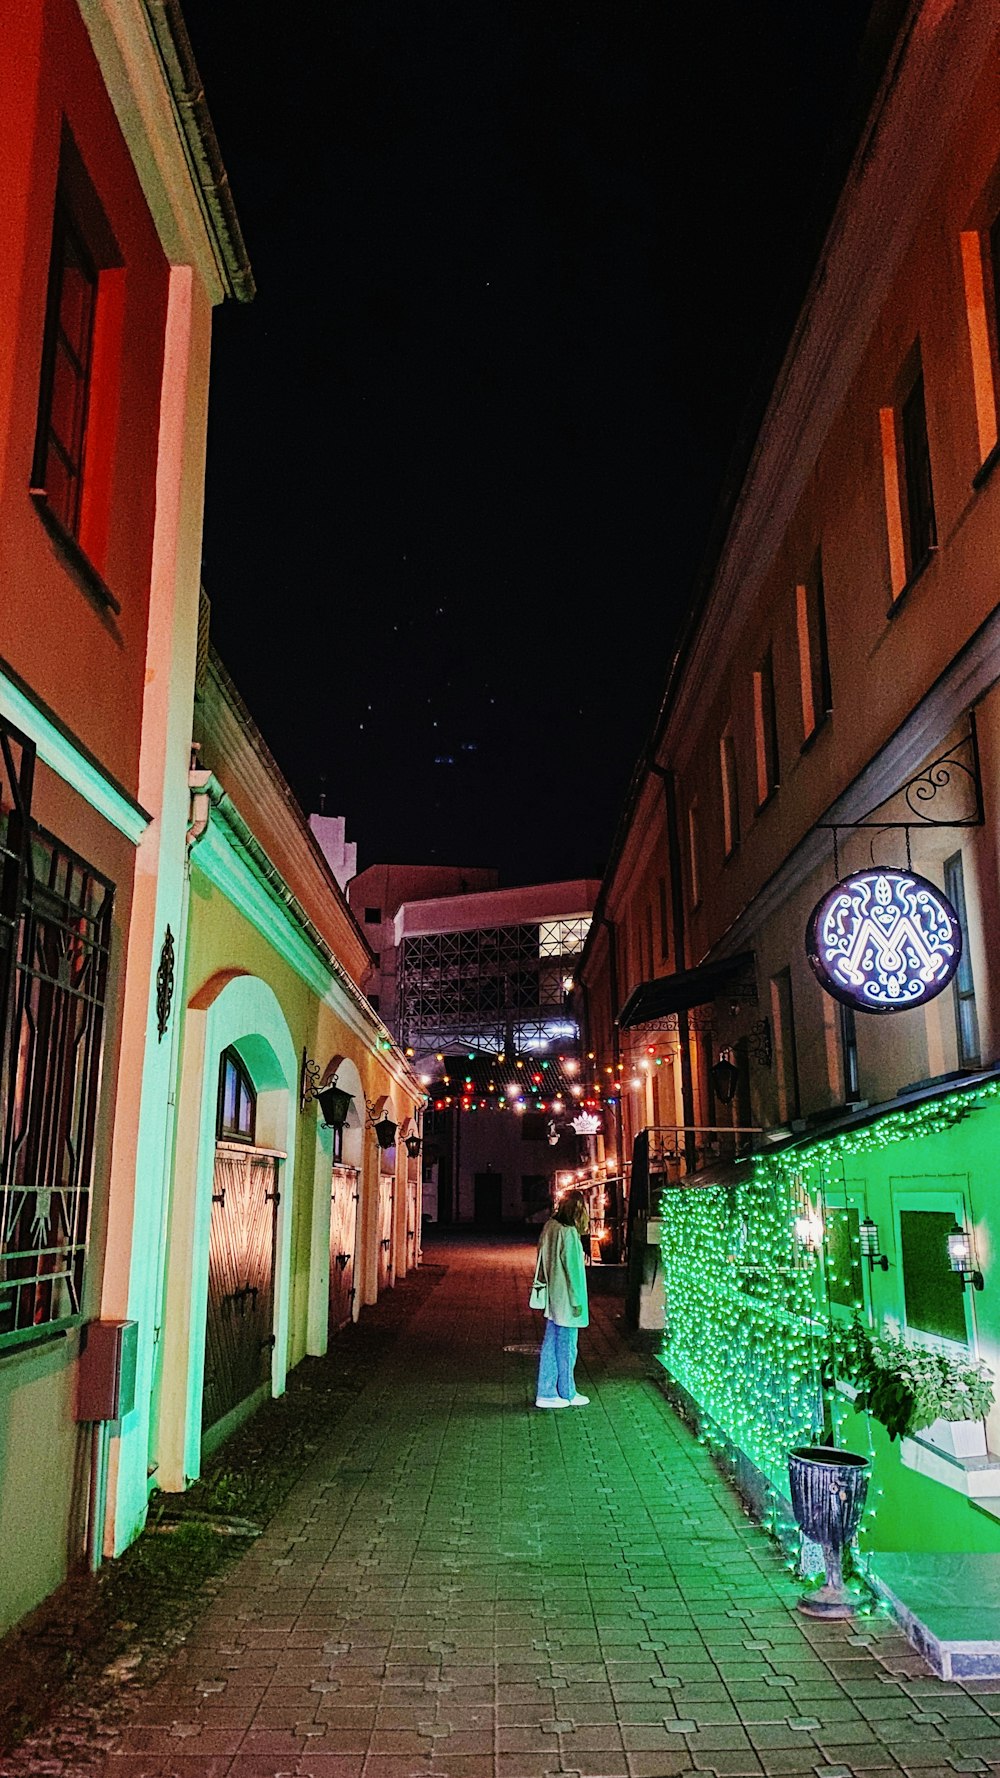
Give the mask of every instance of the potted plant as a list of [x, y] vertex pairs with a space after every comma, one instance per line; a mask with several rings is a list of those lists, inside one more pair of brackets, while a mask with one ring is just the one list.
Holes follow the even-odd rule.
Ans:
[[844, 1371], [858, 1390], [857, 1408], [868, 1411], [884, 1426], [892, 1440], [928, 1431], [932, 1441], [960, 1456], [985, 1455], [986, 1447], [983, 1420], [994, 1403], [994, 1378], [980, 1361], [936, 1347], [913, 1344], [891, 1328], [875, 1334], [856, 1319], [841, 1349]]

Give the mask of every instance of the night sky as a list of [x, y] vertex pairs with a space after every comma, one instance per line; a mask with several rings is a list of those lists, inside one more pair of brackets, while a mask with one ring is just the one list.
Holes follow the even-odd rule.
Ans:
[[216, 316], [204, 565], [216, 643], [304, 808], [346, 814], [361, 866], [383, 861], [497, 864], [509, 883], [601, 872], [633, 764], [655, 711], [744, 411], [788, 327], [808, 270], [810, 235], [869, 8], [866, 0], [734, 0], [682, 7], [673, 0], [335, 0], [330, 6], [246, 6], [246, 0], [188, 0], [185, 12], [260, 290], [248, 309], [229, 302]]

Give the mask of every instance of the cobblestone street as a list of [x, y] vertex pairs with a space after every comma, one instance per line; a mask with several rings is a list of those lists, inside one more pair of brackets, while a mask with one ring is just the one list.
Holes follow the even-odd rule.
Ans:
[[618, 1300], [596, 1295], [576, 1377], [591, 1406], [559, 1414], [534, 1410], [534, 1350], [541, 1322], [525, 1308], [534, 1250], [526, 1245], [456, 1243], [430, 1247], [428, 1257], [449, 1266], [249, 1553], [228, 1571], [190, 1638], [121, 1726], [93, 1729], [93, 1748], [68, 1763], [46, 1757], [41, 1740], [0, 1761], [3, 1776], [57, 1772], [83, 1778], [542, 1778], [548, 1773], [657, 1778], [694, 1771], [734, 1774], [816, 1773], [821, 1778], [904, 1771], [931, 1778], [1000, 1770], [1000, 1687], [941, 1684], [884, 1617], [822, 1627], [794, 1612], [795, 1584], [773, 1544], [747, 1520], [705, 1451], [678, 1421], [617, 1329]]

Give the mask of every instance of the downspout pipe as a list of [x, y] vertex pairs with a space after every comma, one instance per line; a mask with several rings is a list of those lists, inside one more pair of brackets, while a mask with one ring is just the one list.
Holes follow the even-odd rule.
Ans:
[[[681, 852], [677, 806], [676, 775], [650, 758], [647, 769], [661, 780], [664, 792], [669, 871], [670, 877], [674, 964], [678, 973], [686, 968], [686, 931]], [[680, 1052], [682, 1116], [685, 1127], [685, 1163], [688, 1174], [695, 1172], [697, 1161], [693, 1130], [695, 1115], [688, 1012], [686, 1008], [677, 1012]]]

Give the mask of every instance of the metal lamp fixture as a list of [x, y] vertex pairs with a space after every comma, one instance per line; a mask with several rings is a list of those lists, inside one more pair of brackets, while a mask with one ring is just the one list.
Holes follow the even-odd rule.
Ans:
[[334, 1129], [344, 1129], [353, 1101], [354, 1096], [332, 1085], [317, 1090], [315, 1096], [320, 1107], [325, 1126]]
[[879, 1231], [876, 1222], [868, 1215], [859, 1223], [859, 1232], [860, 1250], [863, 1257], [867, 1259], [871, 1272], [877, 1267], [886, 1272], [889, 1267], [888, 1257], [880, 1251]]
[[732, 1051], [724, 1050], [710, 1072], [713, 1088], [718, 1099], [724, 1104], [729, 1105], [735, 1096], [739, 1078], [738, 1070], [732, 1059]]
[[961, 1277], [963, 1291], [968, 1283], [978, 1292], [984, 1288], [984, 1275], [974, 1264], [971, 1239], [967, 1229], [956, 1220], [947, 1237], [947, 1246], [950, 1265], [953, 1272]]
[[379, 1147], [384, 1150], [388, 1150], [395, 1145], [397, 1126], [396, 1122], [385, 1116], [373, 1125]]
[[408, 1157], [414, 1159], [418, 1157], [421, 1151], [422, 1141], [420, 1136], [415, 1134], [405, 1138], [405, 1146]]

